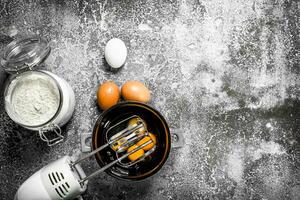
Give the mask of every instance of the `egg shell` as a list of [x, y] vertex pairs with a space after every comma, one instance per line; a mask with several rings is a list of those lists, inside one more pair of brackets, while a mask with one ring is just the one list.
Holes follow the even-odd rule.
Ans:
[[124, 66], [127, 56], [127, 49], [125, 43], [121, 40], [117, 38], [112, 38], [114, 39], [109, 40], [106, 45], [105, 48], [105, 58], [108, 64], [113, 68], [120, 68], [123, 64]]
[[150, 101], [150, 92], [148, 88], [142, 83], [138, 81], [128, 81], [122, 86], [121, 91], [121, 93], [124, 99], [130, 101], [137, 101], [146, 103]]
[[99, 105], [101, 109], [105, 110], [109, 108], [118, 103], [120, 96], [120, 92], [118, 86], [113, 82], [111, 80], [100, 85], [98, 89], [97, 95], [98, 105]]

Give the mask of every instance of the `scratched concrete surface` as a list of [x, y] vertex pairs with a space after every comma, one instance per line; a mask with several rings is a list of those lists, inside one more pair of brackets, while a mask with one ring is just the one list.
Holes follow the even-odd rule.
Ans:
[[[95, 121], [101, 112], [97, 107], [95, 101], [95, 94], [98, 84], [107, 80], [113, 80], [120, 86], [126, 80], [135, 79], [145, 82], [152, 92], [152, 100], [150, 104], [160, 110], [172, 128], [182, 128], [187, 143], [183, 148], [172, 151], [168, 161], [160, 172], [147, 180], [137, 183], [126, 182], [114, 179], [105, 173], [90, 181], [87, 192], [83, 195], [84, 199], [235, 199], [260, 199], [299, 200], [300, 196], [300, 61], [300, 2], [296, 0], [234, 0], [216, 0], [118, 1], [114, 0], [108, 1], [64, 1], [2, 0], [0, 4], [0, 51], [12, 38], [18, 38], [28, 35], [37, 34], [49, 39], [52, 51], [44, 66], [48, 70], [54, 72], [67, 80], [75, 90], [77, 103], [74, 116], [64, 129], [65, 141], [57, 146], [49, 148], [39, 139], [37, 135], [14, 124], [4, 111], [2, 98], [0, 105], [0, 199], [12, 199], [19, 185], [34, 172], [46, 164], [64, 155], [80, 155], [80, 133], [91, 132]], [[116, 74], [105, 70], [103, 59], [104, 47], [107, 41], [115, 36], [125, 41], [129, 52], [126, 66]], [[88, 173], [97, 168], [96, 162], [92, 159], [83, 166]]]

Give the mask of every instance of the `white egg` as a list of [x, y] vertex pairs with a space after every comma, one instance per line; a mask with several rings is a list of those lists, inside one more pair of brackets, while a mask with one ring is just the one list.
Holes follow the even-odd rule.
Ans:
[[109, 40], [106, 45], [105, 48], [105, 58], [108, 64], [113, 68], [119, 68], [123, 65], [124, 65], [126, 60], [127, 54], [127, 49], [124, 42], [121, 40], [117, 38], [112, 38], [114, 39]]

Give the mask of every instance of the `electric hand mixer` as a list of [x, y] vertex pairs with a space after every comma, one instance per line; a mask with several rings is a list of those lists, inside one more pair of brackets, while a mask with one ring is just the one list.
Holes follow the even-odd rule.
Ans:
[[[130, 125], [108, 138], [108, 142], [81, 158], [73, 162], [70, 156], [65, 156], [49, 164], [38, 171], [25, 181], [18, 190], [14, 200], [52, 200], [73, 199], [81, 195], [86, 190], [87, 186], [88, 180], [93, 177], [118, 163], [123, 165], [130, 166], [135, 164], [143, 160], [155, 151], [156, 145], [152, 138], [136, 148], [128, 152], [128, 148], [140, 141], [145, 137], [149, 135], [145, 122], [138, 116], [134, 115], [116, 124], [106, 131], [106, 136], [110, 136], [109, 132], [115, 130], [124, 123], [127, 124], [130, 120], [134, 120], [136, 122]], [[108, 147], [112, 148], [116, 153], [117, 159], [113, 161], [87, 176], [84, 172], [79, 163]], [[125, 158], [142, 149], [153, 142], [152, 148], [140, 157], [133, 161]], [[129, 160], [124, 164], [123, 160]]]

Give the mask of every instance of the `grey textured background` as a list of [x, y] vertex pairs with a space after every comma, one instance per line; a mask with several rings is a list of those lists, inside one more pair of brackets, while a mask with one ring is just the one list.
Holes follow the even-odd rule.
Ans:
[[[182, 128], [187, 143], [183, 148], [172, 151], [168, 161], [164, 167], [157, 175], [138, 183], [131, 183], [120, 181], [103, 174], [91, 181], [87, 191], [84, 195], [85, 199], [253, 199], [270, 199], [295, 200], [300, 199], [300, 90], [299, 45], [300, 15], [300, 3], [296, 0], [238, 0], [232, 1], [226, 0], [148, 1], [136, 0], [119, 1], [115, 0], [107, 1], [51, 1], [1, 0], [0, 5], [0, 45], [1, 51], [10, 39], [8, 35], [18, 38], [27, 35], [38, 34], [50, 40], [52, 51], [44, 67], [66, 79], [74, 89], [77, 101], [76, 110], [72, 119], [64, 129], [65, 141], [57, 146], [49, 148], [33, 133], [15, 125], [4, 112], [2, 98], [0, 105], [0, 199], [12, 199], [19, 185], [34, 172], [46, 164], [64, 155], [80, 155], [80, 133], [91, 132], [95, 121], [101, 112], [96, 105], [96, 89], [101, 82], [112, 79], [120, 86], [126, 80], [135, 79], [145, 82], [152, 92], [152, 100], [150, 104], [162, 112], [172, 128]], [[104, 45], [112, 37], [118, 37], [125, 41], [129, 51], [127, 66], [117, 73], [106, 71], [103, 62]], [[83, 166], [89, 173], [98, 166], [92, 159]]]

